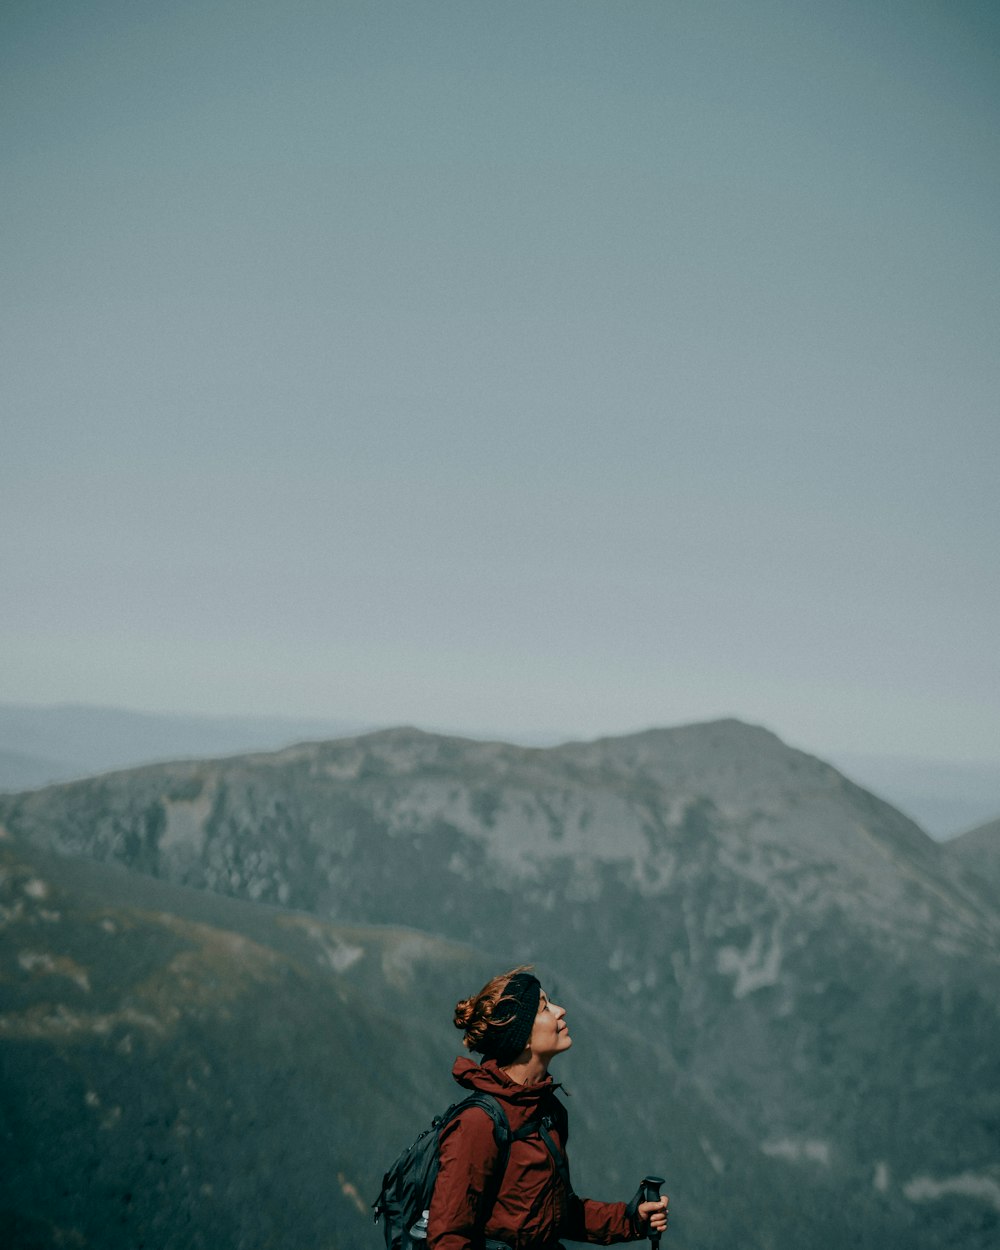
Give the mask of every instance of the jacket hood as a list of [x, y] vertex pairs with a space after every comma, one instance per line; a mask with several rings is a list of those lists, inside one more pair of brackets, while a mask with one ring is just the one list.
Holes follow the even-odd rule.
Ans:
[[480, 1064], [466, 1057], [458, 1057], [452, 1069], [453, 1078], [464, 1088], [490, 1094], [531, 1114], [543, 1098], [559, 1087], [548, 1072], [543, 1080], [535, 1084], [523, 1085], [511, 1079], [498, 1065], [495, 1059], [486, 1059]]

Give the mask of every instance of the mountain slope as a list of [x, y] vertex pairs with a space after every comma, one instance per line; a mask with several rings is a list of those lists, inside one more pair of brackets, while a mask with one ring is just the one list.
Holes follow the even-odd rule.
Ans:
[[[424, 1115], [435, 1072], [419, 1021], [413, 1066], [394, 1065], [392, 1086], [370, 1080], [371, 1068], [404, 1048], [407, 1031], [385, 1010], [401, 979], [408, 994], [476, 961], [433, 941], [388, 933], [359, 935], [318, 926], [303, 916], [278, 914], [149, 882], [120, 870], [41, 856], [8, 840], [1, 844], [2, 886], [0, 1061], [2, 1096], [0, 1242], [6, 1246], [99, 1245], [109, 1247], [364, 1245], [368, 1228], [367, 1197], [378, 1162], [370, 1124], [381, 1122], [390, 1141], [404, 1137]], [[364, 990], [336, 970], [354, 961], [366, 965]]]
[[0, 800], [0, 818], [17, 836], [65, 853], [87, 855], [210, 891], [297, 907], [336, 922], [406, 924], [521, 960], [539, 957], [610, 1015], [637, 1026], [675, 1090], [716, 1122], [730, 1149], [698, 1148], [732, 1176], [741, 1157], [783, 1165], [819, 1210], [818, 1194], [851, 1191], [867, 1245], [883, 1219], [913, 1245], [989, 1245], [1000, 1207], [996, 1128], [1000, 1120], [1000, 1066], [993, 1041], [1000, 1023], [993, 986], [1000, 960], [1000, 919], [994, 906], [913, 823], [820, 762], [747, 725], [722, 722], [536, 751], [399, 730], [235, 760], [159, 766]]
[[1000, 898], [1000, 817], [955, 837], [945, 844], [946, 851], [962, 868], [965, 873], [981, 882], [996, 898]]
[[[0, 842], [0, 1174], [0, 1243], [15, 1250], [44, 1246], [174, 1247], [333, 1247], [362, 1250], [382, 1244], [367, 1209], [389, 1161], [457, 1092], [447, 1075], [457, 1038], [448, 1021], [451, 1004], [496, 971], [496, 965], [467, 950], [412, 932], [328, 926], [305, 915], [190, 891], [111, 867], [51, 856], [8, 838]], [[647, 1039], [585, 1003], [564, 985], [578, 1043], [558, 1072], [572, 1082], [573, 1171], [581, 1191], [628, 1198], [642, 1173], [655, 1166], [669, 1173], [680, 1245], [778, 1247], [793, 1227], [800, 1241], [834, 1221], [845, 1227], [834, 1192], [811, 1191], [807, 1201], [789, 1185], [790, 1164], [760, 1156], [674, 1081]]]

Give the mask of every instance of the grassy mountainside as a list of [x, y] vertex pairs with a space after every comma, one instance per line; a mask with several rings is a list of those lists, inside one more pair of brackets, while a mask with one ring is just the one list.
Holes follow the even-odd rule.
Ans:
[[[4, 1197], [0, 1202], [0, 1242], [20, 1246], [324, 1246], [365, 1244], [366, 1204], [378, 1158], [374, 1122], [395, 1140], [425, 1113], [431, 1090], [443, 1084], [420, 1018], [414, 1023], [413, 1066], [396, 1063], [407, 1033], [388, 1010], [399, 992], [407, 1001], [475, 964], [471, 956], [417, 935], [339, 931], [291, 913], [281, 914], [162, 885], [113, 869], [41, 857], [7, 841], [0, 845], [3, 879], [0, 1041]], [[343, 971], [352, 962], [366, 966], [361, 988]], [[394, 1079], [376, 1078], [383, 1065]]]
[[[1, 842], [0, 1049], [0, 1169], [6, 1181], [0, 1208], [0, 1240], [14, 1250], [56, 1246], [149, 1247], [303, 1247], [373, 1250], [382, 1240], [367, 1211], [385, 1165], [456, 1092], [448, 1074], [458, 1035], [448, 1027], [449, 1006], [495, 970], [494, 961], [415, 932], [330, 926], [305, 915], [206, 895], [109, 867], [53, 857], [8, 838]], [[564, 986], [578, 1041], [559, 1069], [571, 1087], [574, 1177], [581, 1193], [628, 1198], [643, 1172], [660, 1167], [671, 1177], [677, 1246], [780, 1246], [789, 1227], [807, 1236], [838, 1216], [838, 1195], [826, 1189], [803, 1202], [788, 1185], [787, 1164], [762, 1157], [694, 1097], [644, 1034], [643, 1020], [615, 1021]]]

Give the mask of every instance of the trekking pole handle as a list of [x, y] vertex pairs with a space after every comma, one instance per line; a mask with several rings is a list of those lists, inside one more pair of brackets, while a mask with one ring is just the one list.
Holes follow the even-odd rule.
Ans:
[[641, 1182], [643, 1202], [655, 1202], [660, 1200], [660, 1188], [665, 1182], [664, 1178], [656, 1176], [645, 1176]]
[[[657, 1176], [646, 1175], [640, 1183], [640, 1189], [643, 1202], [660, 1202], [660, 1187], [665, 1183], [665, 1179]], [[659, 1245], [661, 1233], [651, 1231], [649, 1239], [651, 1245], [655, 1250]]]

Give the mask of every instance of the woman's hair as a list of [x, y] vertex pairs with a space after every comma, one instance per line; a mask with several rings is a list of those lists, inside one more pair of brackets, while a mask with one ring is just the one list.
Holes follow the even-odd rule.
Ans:
[[509, 984], [514, 977], [531, 972], [532, 965], [525, 965], [510, 970], [493, 978], [474, 996], [461, 1000], [455, 1005], [454, 1026], [464, 1031], [463, 1045], [468, 1049], [482, 1052], [489, 1031], [505, 1027], [514, 1023], [517, 1004], [512, 995], [505, 994]]

